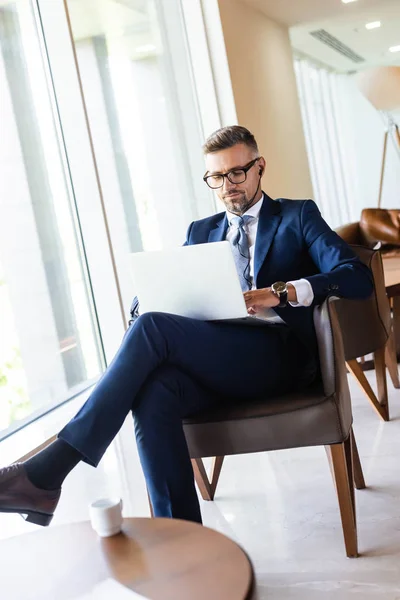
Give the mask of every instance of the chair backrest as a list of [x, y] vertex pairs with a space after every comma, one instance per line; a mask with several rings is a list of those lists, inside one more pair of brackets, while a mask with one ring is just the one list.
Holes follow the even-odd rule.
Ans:
[[369, 298], [363, 301], [358, 300], [342, 299], [337, 306], [337, 312], [342, 333], [345, 356], [346, 360], [352, 360], [378, 350], [385, 345], [389, 337], [391, 322], [390, 306], [385, 289], [384, 275], [381, 255], [379, 251], [360, 246], [352, 246], [353, 250], [364, 264], [370, 268], [373, 276], [374, 286], [373, 292]]
[[383, 249], [386, 246], [400, 246], [400, 209], [367, 208], [362, 210], [359, 226], [363, 236], [367, 241], [369, 245], [381, 242]]
[[381, 244], [381, 251], [385, 254], [389, 253], [396, 255], [400, 254], [400, 209], [391, 209], [370, 208], [362, 210], [360, 221], [346, 224], [335, 229], [336, 233], [345, 241], [350, 245], [354, 244], [361, 245], [371, 248], [375, 248], [378, 242]]

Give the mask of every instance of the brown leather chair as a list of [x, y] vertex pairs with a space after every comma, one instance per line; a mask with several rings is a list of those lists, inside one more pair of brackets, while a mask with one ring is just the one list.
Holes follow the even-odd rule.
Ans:
[[360, 221], [344, 225], [335, 230], [347, 243], [366, 246], [373, 249], [379, 242], [381, 251], [384, 256], [400, 256], [400, 209], [367, 208], [362, 210]]
[[[389, 421], [389, 412], [386, 373], [387, 365], [395, 387], [400, 387], [394, 344], [390, 307], [385, 289], [383, 268], [381, 255], [379, 251], [360, 246], [352, 246], [353, 250], [370, 269], [373, 275], [374, 285], [374, 290], [370, 298], [360, 303], [359, 301], [344, 299], [337, 305], [337, 311], [342, 333], [346, 363], [348, 368], [355, 377], [380, 417], [385, 421]], [[373, 352], [378, 394], [378, 399], [365, 376], [362, 366], [357, 359]]]
[[[230, 406], [206, 411], [184, 420], [184, 429], [197, 483], [204, 499], [209, 500], [213, 499], [224, 456], [238, 454], [310, 446], [324, 445], [327, 451], [338, 497], [347, 556], [357, 557], [357, 534], [353, 480], [358, 489], [365, 487], [359, 458], [352, 431], [352, 415], [342, 339], [335, 306], [342, 301], [331, 297], [313, 311], [318, 343], [323, 382], [317, 382], [305, 391], [257, 401], [248, 401]], [[215, 457], [210, 481], [207, 476], [202, 460], [203, 457]]]
[[[396, 360], [400, 355], [400, 209], [369, 208], [362, 211], [360, 221], [341, 226], [335, 230], [347, 243], [361, 245], [372, 248], [379, 246], [384, 262], [384, 267], [387, 277], [386, 290], [392, 311], [393, 335], [393, 344], [396, 354]], [[397, 381], [393, 381], [394, 385], [398, 387]]]
[[[400, 385], [396, 352], [396, 345], [391, 314], [391, 307], [386, 294], [385, 283], [381, 252], [361, 245], [354, 245], [354, 240], [362, 240], [366, 243], [366, 238], [360, 238], [361, 232], [361, 225], [354, 223], [339, 228], [335, 231], [350, 245], [362, 261], [369, 266], [372, 272], [374, 281], [374, 292], [368, 301], [364, 301], [361, 313], [358, 308], [359, 304], [349, 300], [342, 301], [338, 310], [339, 318], [341, 323], [347, 366], [355, 377], [375, 409], [384, 421], [389, 420], [389, 412], [386, 373], [387, 366], [394, 387], [398, 389]], [[365, 376], [362, 365], [357, 360], [370, 353], [374, 353], [374, 365], [376, 373], [378, 395], [378, 399]], [[376, 209], [369, 209], [362, 212], [367, 213]], [[376, 244], [369, 241], [371, 247]]]

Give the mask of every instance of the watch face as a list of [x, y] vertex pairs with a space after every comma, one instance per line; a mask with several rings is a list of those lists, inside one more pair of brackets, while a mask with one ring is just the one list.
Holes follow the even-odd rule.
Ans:
[[287, 291], [287, 286], [285, 282], [280, 281], [275, 283], [272, 286], [273, 291], [278, 294], [281, 294]]

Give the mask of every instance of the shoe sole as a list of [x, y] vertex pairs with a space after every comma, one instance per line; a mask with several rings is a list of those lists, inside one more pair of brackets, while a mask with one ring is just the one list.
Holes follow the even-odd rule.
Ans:
[[44, 526], [48, 526], [52, 520], [54, 515], [52, 514], [48, 514], [35, 511], [30, 511], [22, 509], [9, 509], [1, 508], [0, 512], [11, 514], [11, 513], [15, 514], [19, 514], [26, 521], [37, 525]]

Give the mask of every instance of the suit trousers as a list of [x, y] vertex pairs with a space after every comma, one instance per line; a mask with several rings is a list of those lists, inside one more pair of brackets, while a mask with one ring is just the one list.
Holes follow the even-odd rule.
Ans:
[[316, 360], [288, 327], [282, 324], [252, 326], [202, 321], [164, 313], [151, 312], [140, 316], [128, 330], [116, 355], [84, 405], [58, 436], [80, 452], [86, 462], [96, 467], [103, 454], [118, 432], [129, 412], [133, 413], [139, 454], [155, 516], [178, 518], [202, 522], [191, 464], [182, 425], [182, 419], [204, 409], [223, 404], [249, 400], [301, 388], [312, 382], [317, 372]]

